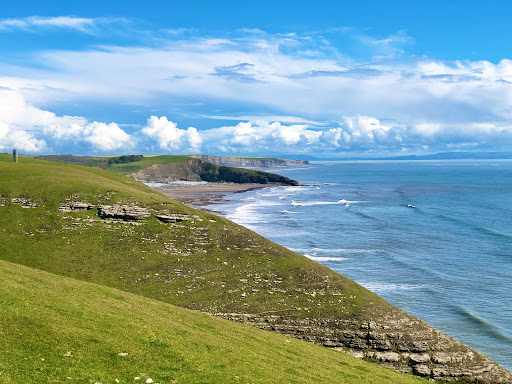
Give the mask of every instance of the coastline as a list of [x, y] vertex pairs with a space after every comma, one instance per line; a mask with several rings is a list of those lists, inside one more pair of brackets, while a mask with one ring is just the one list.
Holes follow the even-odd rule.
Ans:
[[157, 188], [158, 191], [171, 198], [194, 208], [200, 208], [209, 205], [222, 204], [227, 201], [226, 196], [233, 193], [238, 193], [281, 185], [279, 184], [265, 184], [249, 183], [245, 184], [229, 183], [222, 183], [210, 182], [206, 184], [193, 184], [189, 185], [185, 184], [180, 184], [174, 187], [169, 187]]

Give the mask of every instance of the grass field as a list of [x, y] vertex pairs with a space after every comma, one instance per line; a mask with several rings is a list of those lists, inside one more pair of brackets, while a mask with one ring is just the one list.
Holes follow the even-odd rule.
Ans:
[[123, 383], [144, 382], [150, 378], [156, 383], [395, 383], [411, 384], [425, 381], [356, 359], [348, 355], [279, 335], [120, 291], [54, 275], [0, 260], [0, 327], [1, 331], [0, 352], [0, 382], [5, 383], [115, 383], [116, 379]]

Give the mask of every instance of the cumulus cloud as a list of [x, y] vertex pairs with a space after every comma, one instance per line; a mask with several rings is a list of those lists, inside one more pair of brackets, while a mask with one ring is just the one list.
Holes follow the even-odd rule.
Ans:
[[7, 124], [0, 122], [0, 151], [8, 151], [11, 149], [16, 148], [23, 152], [30, 153], [37, 153], [46, 150], [47, 146], [44, 140], [37, 139], [32, 135], [28, 132], [23, 130], [11, 130]]
[[76, 151], [81, 151], [85, 150], [94, 152], [115, 150], [124, 148], [129, 149], [132, 144], [130, 136], [115, 123], [106, 124], [99, 122], [89, 123], [84, 117], [68, 116], [58, 116], [52, 112], [37, 108], [27, 103], [21, 93], [13, 90], [0, 90], [0, 150], [7, 150], [12, 147], [18, 148], [26, 153], [40, 153], [46, 151], [52, 151], [56, 148], [67, 146]]
[[186, 130], [178, 128], [174, 122], [168, 120], [167, 117], [163, 116], [159, 118], [155, 116], [151, 116], [147, 121], [147, 125], [141, 131], [142, 135], [148, 138], [157, 144], [160, 150], [169, 151], [179, 151], [188, 150], [192, 152], [197, 152], [200, 148], [202, 140], [196, 128], [190, 127]]

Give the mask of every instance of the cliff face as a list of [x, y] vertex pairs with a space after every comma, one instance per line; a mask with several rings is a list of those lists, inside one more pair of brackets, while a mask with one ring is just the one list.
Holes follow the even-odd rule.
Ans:
[[225, 166], [238, 167], [253, 167], [258, 168], [271, 167], [293, 165], [300, 165], [309, 164], [309, 161], [305, 160], [282, 159], [278, 158], [252, 158], [230, 157], [219, 156], [201, 155], [193, 155], [189, 157], [200, 159], [214, 164]]
[[243, 169], [217, 165], [198, 159], [193, 159], [185, 162], [164, 164], [156, 164], [140, 170], [127, 176], [136, 180], [146, 182], [159, 182], [164, 183], [181, 180], [192, 181], [225, 182], [245, 184], [246, 183], [268, 184], [291, 185], [301, 185], [296, 181], [283, 176], [267, 172]]

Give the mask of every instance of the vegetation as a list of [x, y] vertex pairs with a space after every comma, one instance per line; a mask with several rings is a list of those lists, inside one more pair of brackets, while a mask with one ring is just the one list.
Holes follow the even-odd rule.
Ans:
[[154, 165], [179, 164], [181, 169], [175, 168], [166, 170], [165, 172], [172, 172], [189, 177], [200, 177], [203, 181], [216, 182], [249, 183], [257, 183], [261, 184], [274, 183], [279, 183], [289, 185], [298, 185], [299, 183], [283, 176], [267, 172], [215, 165], [201, 160], [194, 159], [188, 156], [176, 155], [153, 156], [131, 155], [107, 157], [95, 157], [64, 155], [57, 156], [53, 155], [46, 156], [37, 156], [36, 159], [46, 160], [70, 164], [90, 166], [91, 167], [97, 167], [121, 174], [126, 175], [132, 174]]
[[207, 162], [200, 161], [199, 166], [200, 171], [198, 173], [202, 180], [214, 182], [220, 181], [238, 183], [256, 183], [261, 184], [274, 183], [278, 183], [290, 185], [299, 185], [299, 183], [283, 176], [272, 173], [254, 170], [215, 165]]
[[120, 291], [54, 275], [0, 260], [0, 328], [3, 332], [0, 347], [0, 383], [39, 383], [62, 382], [85, 383], [144, 382], [149, 379], [162, 383], [322, 383], [421, 383], [425, 381], [365, 362], [344, 354], [280, 335], [224, 320]]
[[[247, 229], [222, 218], [193, 209], [168, 198], [143, 184], [117, 174], [95, 168], [81, 167], [24, 158], [19, 164], [12, 164], [9, 156], [0, 156], [0, 195], [5, 196], [0, 220], [0, 243], [5, 245], [0, 258], [55, 273], [117, 288], [178, 305], [214, 313], [220, 312], [227, 313], [240, 310], [240, 299], [246, 309], [254, 313], [277, 310], [290, 316], [312, 316], [331, 317], [364, 312], [366, 306], [392, 308], [384, 300], [352, 281], [305, 257], [271, 242]], [[137, 225], [126, 223], [108, 223], [99, 219], [95, 210], [73, 213], [63, 213], [57, 209], [68, 199], [96, 204], [136, 204], [166, 213], [193, 215], [199, 218], [169, 227], [153, 217]], [[27, 209], [10, 202], [11, 197], [27, 197], [40, 205], [36, 208]], [[311, 296], [313, 292], [322, 292], [322, 295]], [[343, 294], [343, 306], [338, 305]]]

